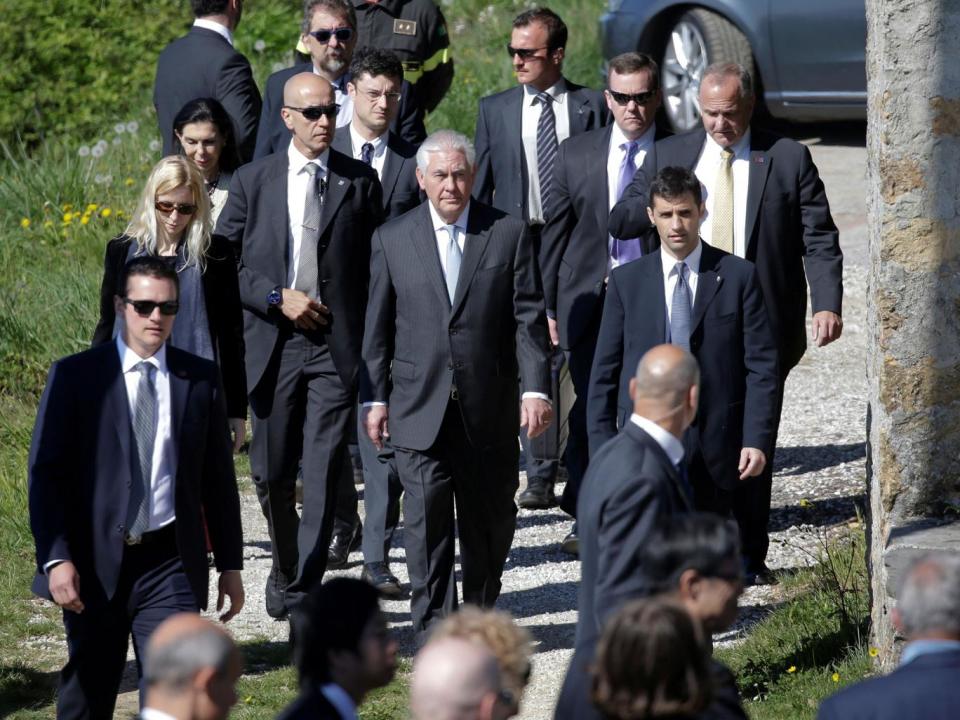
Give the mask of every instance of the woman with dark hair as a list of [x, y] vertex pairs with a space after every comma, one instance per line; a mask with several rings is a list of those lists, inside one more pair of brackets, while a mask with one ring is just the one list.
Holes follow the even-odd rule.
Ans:
[[214, 98], [199, 98], [186, 103], [175, 117], [173, 126], [174, 146], [178, 153], [190, 159], [201, 172], [211, 205], [211, 221], [214, 226], [226, 201], [231, 177], [239, 162], [233, 132], [233, 126], [223, 106]]

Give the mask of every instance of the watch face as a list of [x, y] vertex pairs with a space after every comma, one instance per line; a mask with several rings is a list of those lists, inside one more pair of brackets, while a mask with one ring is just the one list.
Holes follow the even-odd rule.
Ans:
[[267, 297], [267, 301], [269, 305], [279, 305], [282, 299], [281, 293], [275, 290], [269, 293]]

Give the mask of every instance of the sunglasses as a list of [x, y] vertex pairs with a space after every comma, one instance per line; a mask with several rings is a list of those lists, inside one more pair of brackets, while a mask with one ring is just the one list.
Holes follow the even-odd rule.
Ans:
[[312, 106], [304, 108], [289, 106], [282, 106], [286, 109], [300, 112], [304, 118], [310, 121], [315, 121], [324, 116], [333, 120], [336, 116], [340, 107], [339, 105], [334, 103], [326, 105]]
[[642, 105], [652, 99], [656, 94], [657, 90], [651, 90], [641, 93], [634, 94], [622, 93], [611, 90], [606, 90], [616, 103], [621, 106], [627, 105], [631, 100], [638, 105]]
[[320, 44], [328, 44], [332, 36], [335, 37], [339, 43], [344, 43], [350, 40], [353, 35], [353, 29], [349, 27], [341, 27], [331, 30], [325, 29], [309, 32], [308, 35], [313, 36]]
[[195, 204], [175, 203], [159, 200], [155, 202], [155, 209], [164, 214], [169, 214], [175, 209], [182, 215], [191, 215], [195, 213], [197, 209], [197, 205]]
[[506, 47], [509, 57], [512, 58], [517, 54], [521, 59], [526, 60], [536, 57], [536, 53], [542, 50], [549, 50], [546, 46], [538, 48], [515, 48], [508, 44]]
[[177, 314], [179, 307], [179, 301], [165, 301], [159, 302], [148, 300], [135, 300], [128, 298], [124, 298], [124, 303], [133, 306], [135, 312], [142, 317], [148, 317], [152, 315], [154, 310], [159, 307], [161, 315], [172, 316]]

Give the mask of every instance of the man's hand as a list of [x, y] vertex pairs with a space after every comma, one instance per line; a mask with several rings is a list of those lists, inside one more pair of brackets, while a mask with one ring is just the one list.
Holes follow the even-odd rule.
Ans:
[[738, 469], [740, 472], [739, 480], [743, 480], [760, 475], [764, 468], [766, 463], [765, 455], [760, 449], [745, 447], [741, 451]]
[[240, 612], [244, 604], [245, 595], [240, 571], [234, 570], [222, 572], [219, 577], [218, 587], [219, 591], [217, 603], [217, 611], [219, 612], [223, 609], [225, 597], [230, 597], [230, 606], [227, 612], [220, 615], [220, 621], [226, 623]]
[[521, 400], [520, 424], [521, 428], [526, 426], [528, 438], [534, 438], [542, 434], [551, 423], [553, 412], [552, 406], [549, 402], [539, 398], [528, 397]]
[[841, 336], [843, 324], [841, 316], [831, 311], [821, 311], [814, 314], [812, 321], [812, 339], [818, 347], [824, 346], [836, 340]]
[[234, 453], [239, 452], [245, 441], [246, 437], [246, 426], [244, 418], [229, 418], [228, 423], [231, 432], [234, 438], [233, 449]]
[[389, 438], [388, 419], [388, 407], [385, 405], [373, 405], [363, 409], [364, 426], [369, 438], [378, 451], [383, 449], [383, 438]]
[[556, 319], [548, 317], [547, 320], [550, 338], [551, 342], [554, 347], [559, 346], [559, 339], [558, 324]]
[[328, 324], [327, 316], [330, 312], [327, 307], [300, 291], [288, 288], [283, 288], [282, 293], [283, 300], [280, 308], [284, 315], [293, 322], [296, 327], [303, 329], [313, 330]]
[[50, 593], [55, 603], [62, 608], [78, 613], [84, 612], [84, 605], [79, 596], [79, 575], [73, 563], [69, 561], [64, 561], [49, 569], [47, 573]]

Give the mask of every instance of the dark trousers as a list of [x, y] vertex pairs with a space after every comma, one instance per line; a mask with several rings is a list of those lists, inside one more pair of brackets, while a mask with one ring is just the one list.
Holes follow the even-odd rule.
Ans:
[[[274, 567], [282, 573], [287, 582], [286, 603], [291, 609], [311, 587], [322, 579], [327, 563], [327, 550], [332, 532], [333, 512], [338, 484], [343, 476], [347, 444], [355, 394], [341, 380], [322, 335], [317, 336], [295, 333], [281, 339], [265, 374], [250, 396], [253, 430], [250, 453], [251, 469], [261, 506], [268, 523]], [[299, 461], [302, 457], [303, 497], [302, 515], [298, 516], [295, 506], [295, 486]]]
[[[80, 577], [81, 596], [86, 607], [82, 613], [63, 611], [68, 649], [68, 660], [60, 675], [56, 717], [72, 719], [108, 720], [112, 718], [117, 695], [126, 661], [129, 637], [133, 637], [138, 673], [142, 679], [142, 659], [149, 637], [159, 624], [172, 615], [182, 612], [198, 612], [198, 607], [177, 551], [174, 526], [170, 526], [145, 536], [147, 540], [143, 545], [125, 547], [117, 589], [112, 598], [107, 600], [95, 579]], [[141, 705], [144, 690], [141, 683]]]
[[393, 534], [399, 522], [400, 512], [400, 500], [403, 490], [398, 473], [394, 449], [387, 438], [383, 441], [383, 449], [378, 451], [367, 435], [360, 415], [358, 422], [358, 443], [362, 460], [364, 481], [365, 525], [362, 547], [364, 562], [369, 563], [387, 561]]
[[502, 571], [513, 539], [517, 509], [513, 499], [519, 484], [517, 474], [518, 452], [515, 439], [496, 447], [478, 448], [471, 445], [464, 427], [459, 404], [451, 399], [435, 443], [424, 452], [395, 447], [397, 465], [404, 492], [403, 510], [406, 559], [412, 592], [411, 605], [412, 624], [419, 646], [425, 642], [429, 627], [457, 608], [457, 592], [454, 577], [454, 508], [456, 513], [459, 538], [464, 602], [488, 607], [493, 605], [500, 592]]
[[533, 477], [550, 484], [555, 483], [559, 466], [560, 448], [560, 431], [561, 425], [559, 403], [559, 377], [564, 358], [562, 351], [555, 349], [551, 362], [551, 383], [550, 398], [554, 405], [555, 419], [542, 434], [532, 439], [527, 437], [526, 430], [522, 429], [519, 435], [525, 458], [528, 483]]
[[596, 642], [600, 639], [594, 636], [591, 641], [579, 643], [575, 649], [566, 673], [554, 713], [554, 720], [601, 720], [604, 716], [592, 703], [592, 683], [591, 666], [595, 658]]
[[575, 518], [579, 492], [589, 461], [589, 447], [586, 411], [590, 375], [599, 329], [599, 311], [594, 325], [587, 329], [579, 343], [571, 348], [566, 354], [567, 365], [576, 395], [576, 399], [569, 411], [567, 444], [564, 456], [568, 475], [568, 479], [560, 503], [561, 509]]

